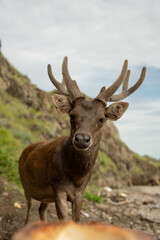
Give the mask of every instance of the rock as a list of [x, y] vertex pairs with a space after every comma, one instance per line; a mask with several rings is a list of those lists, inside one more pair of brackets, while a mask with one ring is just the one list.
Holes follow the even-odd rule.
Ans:
[[107, 186], [103, 188], [107, 193], [111, 193], [112, 192], [112, 188], [111, 188]]
[[88, 218], [91, 216], [86, 212], [82, 211], [81, 211], [81, 214]]
[[155, 209], [160, 209], [160, 203], [158, 203], [151, 208]]
[[2, 196], [6, 197], [10, 194], [8, 192], [4, 192], [3, 191]]

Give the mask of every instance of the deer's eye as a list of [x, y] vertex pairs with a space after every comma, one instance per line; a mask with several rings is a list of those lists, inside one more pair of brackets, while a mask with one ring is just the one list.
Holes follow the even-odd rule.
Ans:
[[100, 118], [99, 120], [98, 118], [98, 123], [101, 124], [103, 124], [105, 122], [105, 118]]

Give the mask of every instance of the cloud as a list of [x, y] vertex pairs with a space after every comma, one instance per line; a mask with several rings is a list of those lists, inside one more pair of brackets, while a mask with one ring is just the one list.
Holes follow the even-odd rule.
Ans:
[[[75, 1], [71, 0], [69, 3], [63, 0], [57, 1], [39, 1], [33, 0], [32, 4], [25, 1], [15, 0], [13, 5], [13, 0], [1, 0], [1, 25], [4, 39], [7, 41], [7, 51], [11, 50], [16, 53], [20, 51], [19, 59], [24, 56], [20, 54], [25, 48], [30, 56], [30, 61], [35, 61], [35, 52], [40, 52], [43, 57], [53, 61], [56, 61], [67, 54], [78, 63], [83, 66], [84, 63], [94, 66], [98, 66], [113, 69], [119, 67], [123, 59], [127, 57], [130, 59], [130, 63], [135, 65], [144, 64], [152, 65], [156, 67], [160, 67], [159, 57], [158, 54], [160, 34], [159, 30], [160, 26], [160, 17], [159, 12], [160, 2], [155, 0], [152, 4], [149, 0], [139, 2], [138, 0], [132, 1], [104, 1], [98, 0], [90, 1]], [[15, 48], [12, 47], [14, 43]]]
[[[2, 51], [12, 64], [23, 73], [28, 75], [34, 83], [44, 90], [50, 90], [54, 88], [50, 82], [47, 75], [46, 67], [48, 63], [52, 64], [55, 77], [60, 81], [62, 77], [61, 72], [61, 63], [66, 54], [69, 58], [69, 70], [73, 78], [77, 80], [81, 90], [90, 96], [95, 97], [103, 85], [108, 86], [116, 79], [120, 72], [124, 60], [129, 58], [129, 66], [132, 71], [130, 82], [131, 86], [139, 77], [142, 66], [147, 66], [147, 75], [145, 81], [138, 91], [127, 99], [130, 103], [130, 108], [124, 117], [118, 122], [122, 139], [141, 154], [145, 153], [160, 157], [158, 144], [159, 120], [159, 112], [158, 108], [152, 114], [152, 120], [150, 117], [151, 111], [145, 107], [149, 106], [154, 109], [159, 104], [160, 76], [160, 13], [159, 15], [160, 4], [159, 0], [152, 1], [148, 0], [121, 1], [115, 0], [69, 0], [71, 1], [59, 0], [46, 1], [40, 0], [32, 0], [32, 2], [21, 0], [0, 0], [1, 11], [0, 18], [0, 37], [2, 40]], [[136, 129], [131, 134], [129, 129]], [[146, 145], [146, 138], [150, 144]], [[125, 119], [129, 119], [128, 124]]]
[[160, 103], [160, 99], [156, 100], [152, 100], [150, 103], [149, 99], [142, 98], [144, 99], [138, 99], [137, 98], [136, 103], [131, 102], [129, 108], [123, 117], [123, 121], [122, 119], [116, 122], [116, 126], [117, 126], [120, 132], [120, 135], [124, 142], [126, 142], [131, 149], [141, 154], [146, 154], [159, 158], [160, 154], [160, 150], [159, 146], [160, 142], [160, 113], [159, 109]]

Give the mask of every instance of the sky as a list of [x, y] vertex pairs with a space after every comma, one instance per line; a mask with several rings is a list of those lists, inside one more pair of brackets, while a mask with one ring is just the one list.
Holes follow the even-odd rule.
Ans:
[[47, 75], [47, 64], [51, 63], [55, 78], [61, 81], [62, 77], [61, 71], [61, 67], [64, 56], [68, 56], [69, 62], [69, 72], [73, 79], [76, 79], [81, 91], [92, 97], [96, 97], [101, 87], [105, 85], [107, 88], [118, 76], [125, 59], [129, 60], [129, 70], [131, 68], [130, 87], [138, 80], [143, 65], [147, 67], [146, 79], [139, 89], [125, 100], [123, 100], [129, 102], [129, 107], [126, 113], [115, 123], [118, 128], [122, 141], [126, 143], [130, 149], [142, 155], [149, 155], [160, 160], [160, 13], [160, 0], [95, 0], [34, 0], [30, 1], [20, 0], [0, 0], [0, 38], [2, 42], [2, 51], [5, 56], [17, 69], [28, 76], [35, 85], [44, 90], [49, 91], [54, 89]]

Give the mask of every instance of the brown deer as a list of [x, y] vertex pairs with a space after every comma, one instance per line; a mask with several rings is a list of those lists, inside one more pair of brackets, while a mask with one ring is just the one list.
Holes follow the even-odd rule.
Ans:
[[[70, 201], [72, 205], [72, 218], [75, 222], [80, 220], [80, 212], [85, 189], [91, 177], [92, 172], [98, 152], [103, 126], [107, 120], [111, 120], [115, 121], [121, 117], [128, 107], [128, 103], [126, 102], [116, 102], [117, 101], [124, 99], [136, 90], [142, 83], [145, 77], [146, 70], [145, 66], [142, 70], [140, 78], [135, 84], [135, 85], [128, 89], [128, 83], [130, 74], [130, 70], [128, 70], [128, 61], [125, 60], [121, 73], [115, 82], [107, 88], [103, 87], [97, 97], [92, 100], [86, 100], [80, 91], [76, 81], [71, 79], [68, 71], [67, 60], [65, 56], [62, 66], [63, 79], [61, 84], [53, 76], [50, 65], [48, 65], [48, 73], [51, 81], [54, 84], [61, 94], [53, 94], [52, 99], [56, 107], [60, 112], [69, 114], [70, 118], [71, 128], [70, 135], [60, 137], [52, 141], [46, 141], [35, 143], [29, 146], [23, 151], [19, 161], [19, 171], [22, 184], [28, 204], [26, 223], [28, 222], [31, 205], [31, 197], [41, 202], [39, 209], [40, 220], [45, 220], [45, 214], [48, 204], [55, 201], [55, 203], [58, 219], [68, 219], [67, 205], [67, 201]], [[120, 86], [122, 83], [122, 92], [118, 94], [114, 94]], [[107, 102], [115, 102], [109, 106], [105, 107]]]

